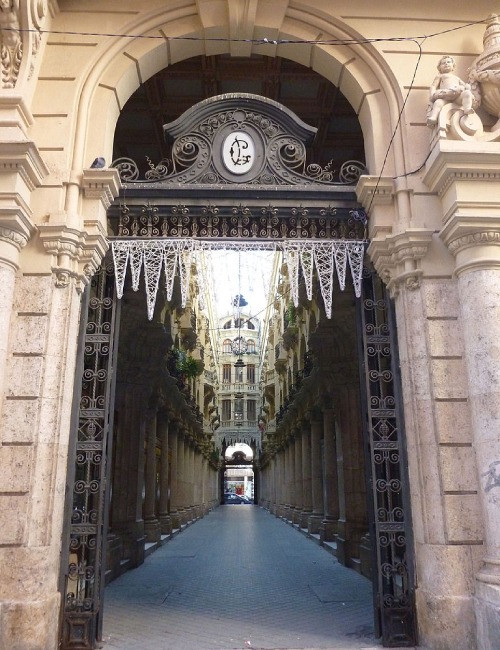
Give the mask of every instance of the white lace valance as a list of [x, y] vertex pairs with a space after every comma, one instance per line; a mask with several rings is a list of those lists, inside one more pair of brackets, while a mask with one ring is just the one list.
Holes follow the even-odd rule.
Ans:
[[[160, 281], [163, 271], [167, 300], [171, 299], [175, 276], [179, 274], [182, 302], [182, 307], [186, 305], [189, 290], [191, 265], [197, 261], [199, 251], [230, 250], [245, 252], [255, 250], [282, 250], [288, 269], [291, 297], [296, 308], [298, 306], [299, 288], [299, 271], [301, 267], [305, 283], [307, 297], [311, 300], [313, 273], [316, 268], [327, 317], [332, 318], [333, 277], [336, 272], [340, 288], [344, 290], [348, 265], [350, 270], [356, 297], [361, 296], [361, 281], [363, 269], [364, 241], [334, 240], [293, 240], [256, 242], [248, 241], [234, 241], [183, 239], [178, 239], [150, 239], [112, 240], [112, 249], [118, 298], [122, 298], [127, 268], [130, 267], [133, 291], [138, 291], [141, 272], [143, 270], [146, 290], [148, 318], [152, 320]], [[206, 294], [206, 288], [200, 287], [202, 294]]]

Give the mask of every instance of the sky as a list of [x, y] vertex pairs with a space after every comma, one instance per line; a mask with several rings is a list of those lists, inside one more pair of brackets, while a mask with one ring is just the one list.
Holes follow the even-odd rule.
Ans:
[[211, 260], [212, 264], [213, 289], [217, 312], [219, 317], [233, 313], [232, 302], [235, 296], [240, 293], [249, 304], [242, 309], [254, 316], [263, 317], [266, 306], [275, 296], [269, 297], [269, 286], [271, 278], [273, 262], [275, 251], [244, 251], [240, 252], [221, 250], [206, 252], [207, 258]]

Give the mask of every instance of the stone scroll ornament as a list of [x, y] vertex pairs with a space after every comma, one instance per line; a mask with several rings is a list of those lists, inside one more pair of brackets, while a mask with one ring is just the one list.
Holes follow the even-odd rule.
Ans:
[[[112, 250], [118, 299], [123, 295], [128, 266], [130, 268], [132, 288], [135, 292], [139, 289], [141, 273], [143, 271], [147, 302], [147, 313], [150, 321], [153, 317], [158, 289], [163, 274], [167, 300], [171, 299], [173, 290], [175, 275], [179, 276], [181, 290], [182, 306], [185, 307], [188, 297], [192, 264], [197, 262], [200, 251], [229, 250], [249, 251], [254, 250], [282, 250], [289, 270], [290, 292], [294, 304], [298, 308], [300, 267], [305, 283], [307, 296], [311, 301], [313, 294], [313, 272], [315, 267], [318, 278], [327, 318], [332, 318], [333, 280], [336, 273], [341, 291], [345, 289], [347, 270], [349, 266], [356, 297], [360, 297], [365, 245], [365, 241], [357, 240], [308, 241], [304, 240], [253, 243], [249, 242], [222, 242], [179, 238], [175, 239], [150, 240], [112, 240]], [[200, 287], [200, 293], [207, 296], [207, 287]], [[204, 277], [201, 272], [197, 277]]]
[[23, 55], [23, 45], [20, 30], [20, 15], [19, 0], [0, 0], [0, 35], [1, 49], [0, 53], [1, 61], [1, 79], [3, 88], [14, 88], [18, 77]]
[[455, 59], [447, 54], [441, 58], [438, 64], [438, 73], [430, 88], [429, 104], [427, 110], [427, 124], [440, 139], [463, 140], [475, 140], [487, 142], [500, 142], [500, 23], [498, 15], [492, 15], [488, 20], [483, 40], [484, 51], [475, 60], [468, 72], [468, 78], [466, 82], [455, 74]]

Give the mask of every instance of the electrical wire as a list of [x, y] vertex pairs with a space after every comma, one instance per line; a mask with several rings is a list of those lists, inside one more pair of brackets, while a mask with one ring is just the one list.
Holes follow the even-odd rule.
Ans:
[[55, 35], [101, 37], [154, 40], [180, 41], [248, 43], [262, 45], [294, 45], [298, 44], [319, 45], [349, 45], [386, 42], [400, 42], [420, 40], [449, 33], [487, 22], [490, 18], [484, 18], [479, 20], [432, 33], [405, 37], [381, 37], [352, 39], [300, 39], [248, 38], [181, 36], [173, 36], [150, 34], [129, 34], [117, 32], [97, 32], [70, 30], [59, 30], [13, 27], [2, 27], [3, 32], [10, 31], [20, 33], [29, 33]]

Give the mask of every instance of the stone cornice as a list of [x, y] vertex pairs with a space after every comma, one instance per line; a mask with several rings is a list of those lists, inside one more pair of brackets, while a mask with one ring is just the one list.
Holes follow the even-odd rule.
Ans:
[[454, 141], [442, 140], [437, 142], [427, 162], [423, 181], [428, 188], [442, 197], [454, 183], [479, 181], [496, 182], [500, 181], [500, 151], [497, 143], [470, 143]]
[[432, 230], [423, 229], [409, 229], [404, 232], [393, 235], [380, 240], [376, 239], [371, 241], [367, 251], [376, 269], [394, 298], [402, 287], [411, 290], [419, 289], [422, 272], [419, 261], [427, 255], [434, 234]]
[[393, 202], [394, 186], [394, 180], [390, 177], [382, 177], [362, 175], [359, 180], [356, 187], [356, 194], [359, 201], [363, 206], [366, 211], [374, 205], [389, 205]]
[[455, 275], [459, 275], [467, 270], [500, 268], [500, 217], [480, 218], [463, 217], [455, 214], [446, 224], [440, 233], [440, 237], [456, 259]]
[[10, 173], [15, 172], [19, 173], [30, 192], [40, 185], [44, 177], [48, 175], [49, 171], [42, 158], [35, 144], [31, 141], [14, 141], [10, 142], [3, 142], [0, 151], [0, 173]]
[[114, 199], [118, 195], [121, 185], [118, 169], [87, 169], [83, 170], [82, 180], [81, 184], [83, 191], [83, 195], [85, 199], [90, 199], [99, 200], [102, 204], [105, 210], [110, 206]]

